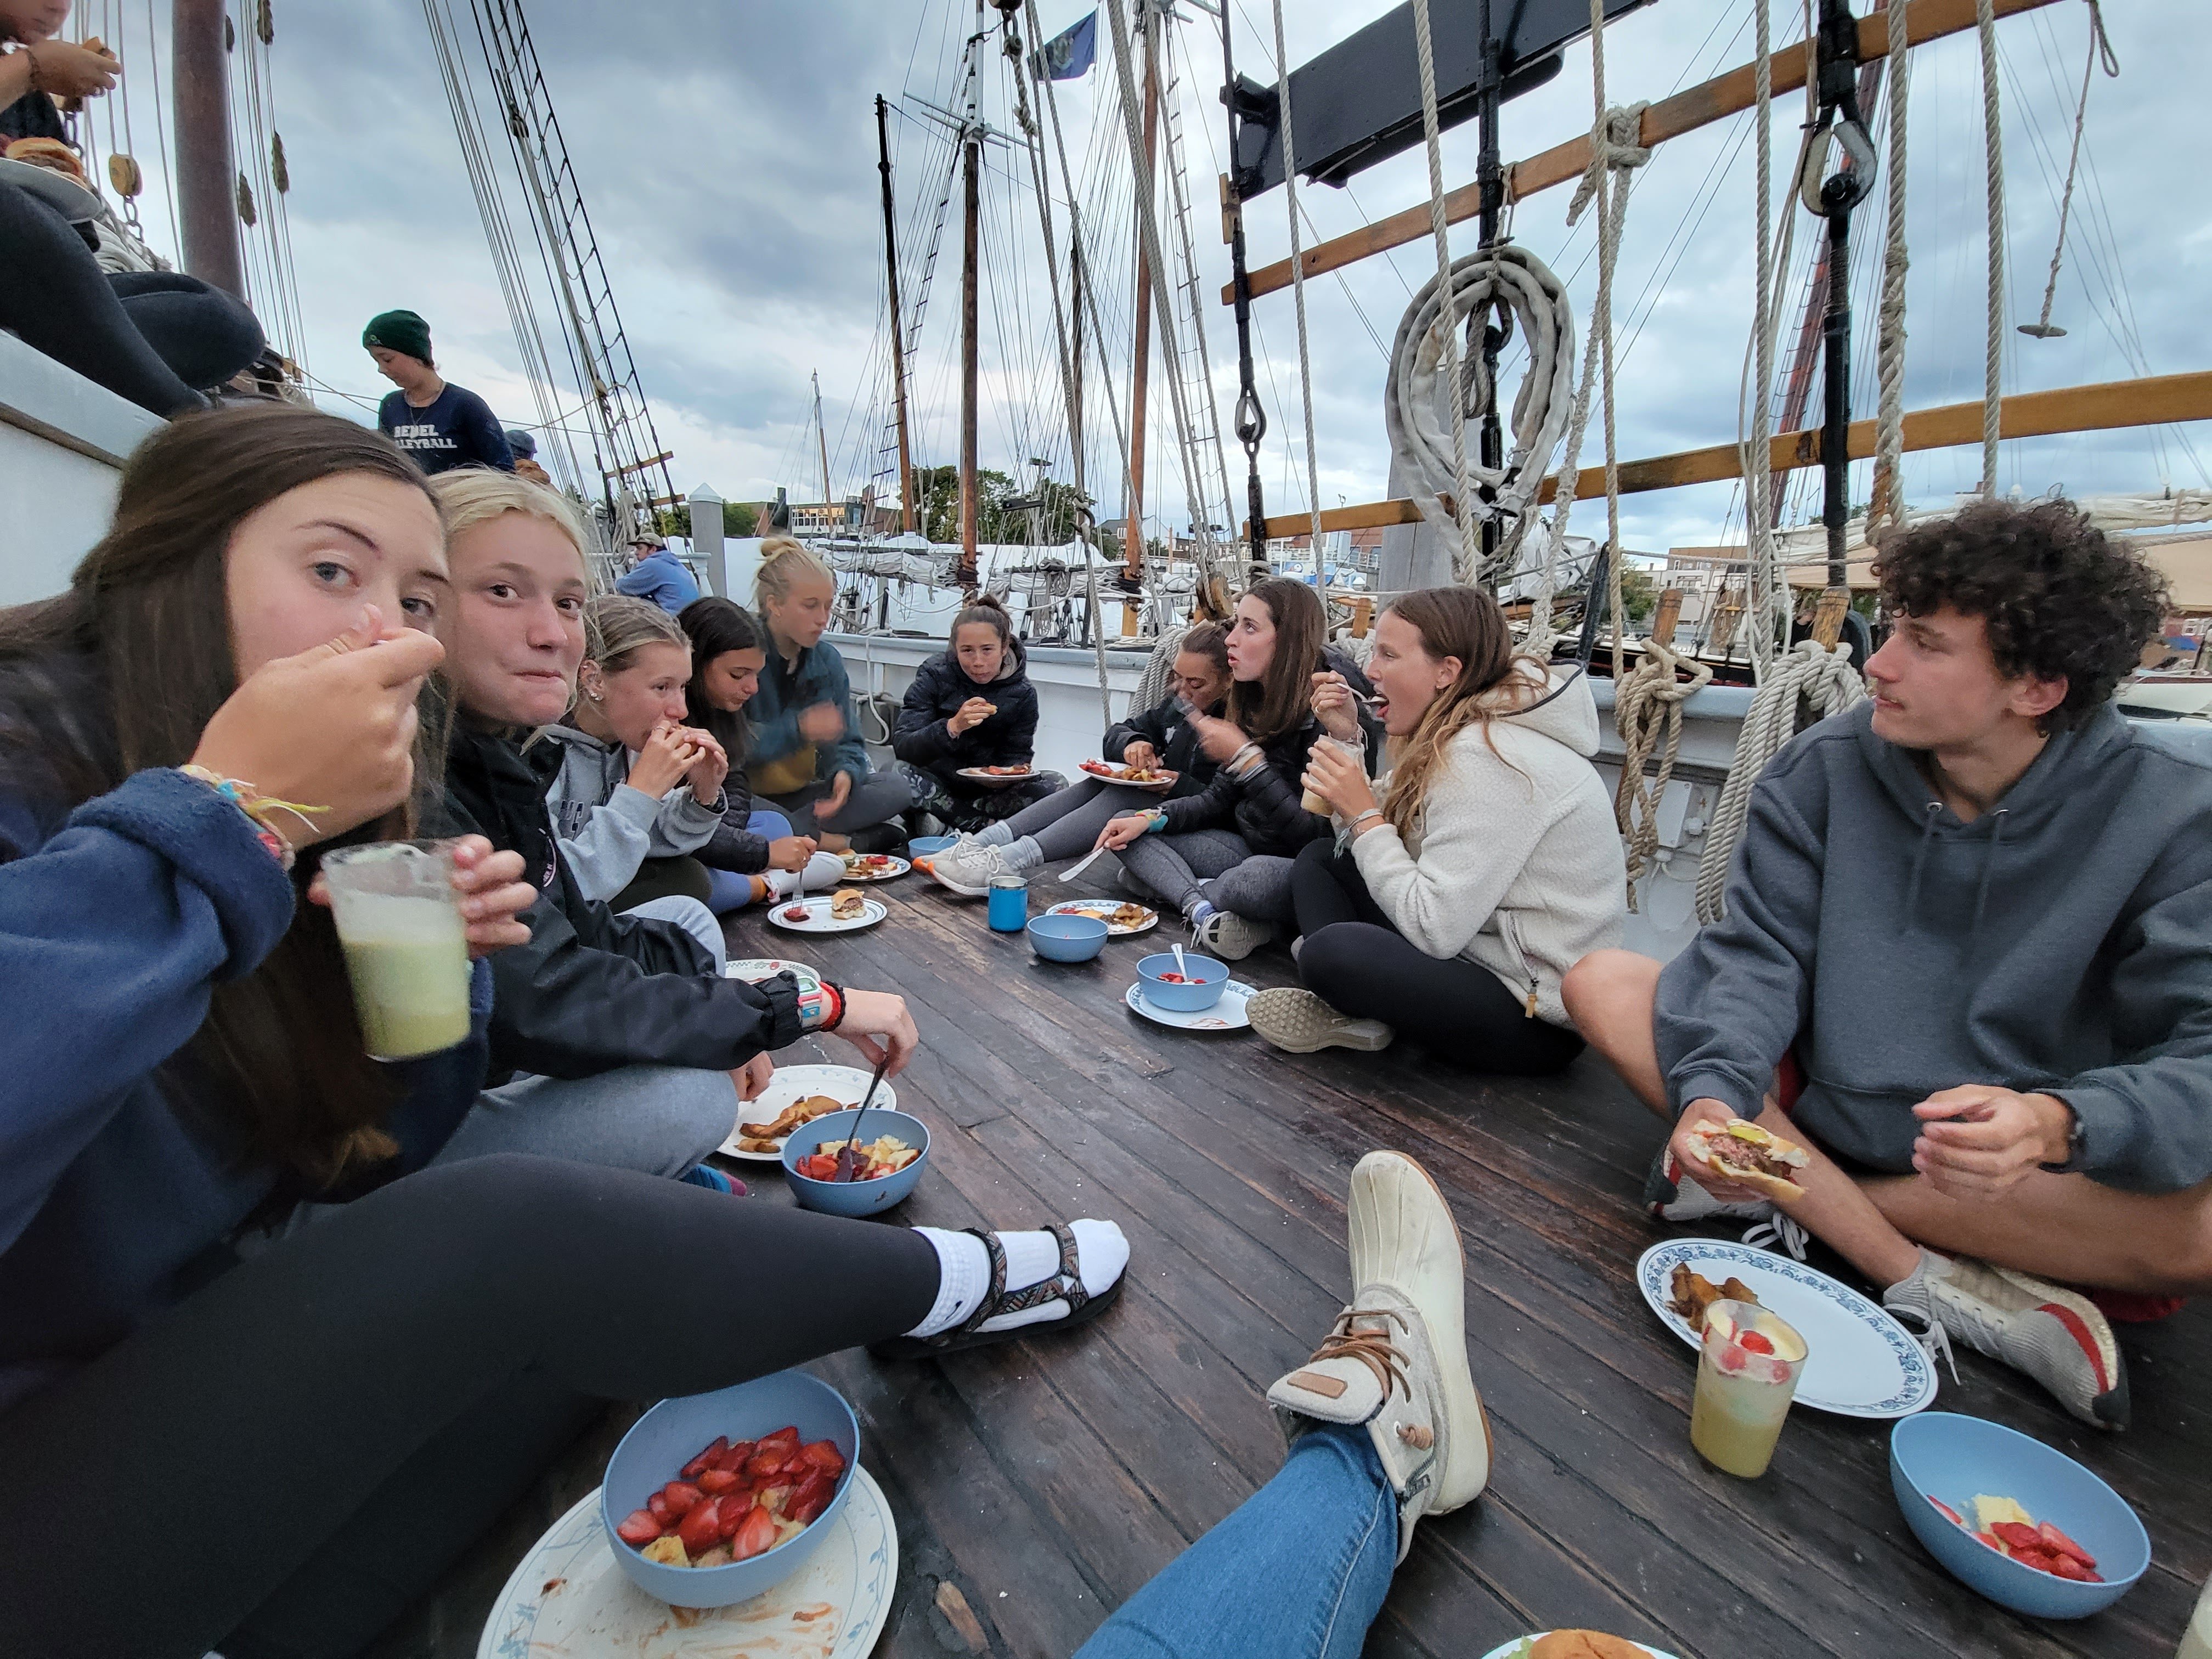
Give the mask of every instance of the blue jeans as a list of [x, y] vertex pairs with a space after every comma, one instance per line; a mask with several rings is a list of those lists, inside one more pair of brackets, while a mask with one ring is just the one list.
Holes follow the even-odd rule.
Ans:
[[[753, 902], [750, 877], [734, 872], [712, 868], [708, 872], [710, 884], [709, 908], [719, 916]], [[789, 819], [783, 812], [768, 810], [757, 810], [749, 814], [745, 826], [748, 832], [769, 841], [787, 838], [795, 834]]]
[[1079, 1659], [1357, 1659], [1387, 1592], [1397, 1554], [1397, 1504], [1365, 1429], [1328, 1425], [1307, 1432], [1295, 1443], [1282, 1468], [1268, 1483], [1158, 1574], [1108, 1619], [1078, 1652]]

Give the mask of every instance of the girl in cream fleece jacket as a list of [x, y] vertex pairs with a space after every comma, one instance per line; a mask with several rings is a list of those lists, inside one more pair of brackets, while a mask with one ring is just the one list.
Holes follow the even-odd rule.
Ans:
[[[1560, 977], [1585, 952], [1619, 942], [1625, 907], [1625, 865], [1608, 797], [1592, 766], [1599, 726], [1589, 683], [1575, 670], [1550, 673], [1516, 659], [1496, 603], [1474, 590], [1451, 587], [1409, 595], [1383, 614], [1368, 673], [1383, 696], [1393, 767], [1371, 787], [1346, 750], [1319, 750], [1307, 783], [1331, 799], [1339, 836], [1306, 848], [1293, 871], [1304, 988], [1267, 992], [1251, 1008], [1255, 1028], [1282, 1048], [1380, 1047], [1401, 1034], [1446, 1058], [1494, 1073], [1540, 1073], [1563, 1067], [1582, 1047], [1559, 999]], [[1339, 687], [1326, 683], [1316, 690], [1316, 714], [1349, 731]]]

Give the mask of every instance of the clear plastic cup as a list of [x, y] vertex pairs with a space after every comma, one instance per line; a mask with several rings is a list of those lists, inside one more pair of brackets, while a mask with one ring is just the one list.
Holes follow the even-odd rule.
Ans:
[[[1303, 792], [1300, 803], [1304, 811], [1324, 818], [1330, 817], [1334, 809], [1328, 799], [1308, 789]], [[1330, 737], [1324, 736], [1316, 739], [1314, 746], [1316, 750], [1324, 744], [1344, 753], [1350, 754], [1345, 746]]]
[[469, 957], [450, 842], [392, 841], [325, 854], [321, 864], [368, 1054], [380, 1061], [408, 1059], [456, 1046], [470, 1035]]
[[1722, 1298], [1709, 1306], [1692, 1411], [1691, 1437], [1694, 1449], [1717, 1469], [1742, 1478], [1755, 1479], [1766, 1472], [1808, 1355], [1804, 1340], [1792, 1327], [1758, 1305]]

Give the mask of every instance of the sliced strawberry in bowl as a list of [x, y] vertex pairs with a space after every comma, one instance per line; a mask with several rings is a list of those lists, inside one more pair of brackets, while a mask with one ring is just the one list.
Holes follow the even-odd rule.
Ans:
[[708, 1469], [697, 1476], [696, 1484], [701, 1492], [709, 1496], [720, 1497], [740, 1484], [740, 1476], [736, 1473], [715, 1468]]
[[729, 1443], [726, 1437], [719, 1437], [681, 1468], [680, 1478], [684, 1480], [696, 1480], [698, 1475], [710, 1467], [715, 1467], [720, 1457], [728, 1448]]
[[719, 1504], [709, 1498], [696, 1505], [684, 1516], [678, 1527], [677, 1535], [689, 1554], [697, 1556], [714, 1546], [720, 1539]]
[[2084, 1568], [2094, 1569], [2098, 1565], [2095, 1558], [2051, 1522], [2045, 1521], [2039, 1523], [2038, 1529], [2044, 1547], [2054, 1553], [2069, 1557]]
[[617, 1528], [617, 1534], [624, 1541], [637, 1548], [653, 1542], [663, 1534], [663, 1527], [647, 1510], [641, 1509], [632, 1512]]
[[775, 1519], [766, 1507], [757, 1503], [746, 1515], [730, 1541], [733, 1559], [744, 1560], [764, 1553], [776, 1544], [778, 1531]]

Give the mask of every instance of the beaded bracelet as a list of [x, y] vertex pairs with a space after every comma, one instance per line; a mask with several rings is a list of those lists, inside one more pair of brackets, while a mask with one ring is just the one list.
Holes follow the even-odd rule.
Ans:
[[254, 825], [258, 838], [287, 872], [292, 868], [296, 856], [293, 844], [273, 821], [278, 813], [289, 813], [312, 830], [312, 816], [326, 811], [329, 808], [286, 801], [262, 794], [252, 784], [241, 780], [225, 778], [201, 765], [187, 764], [178, 769], [180, 772], [205, 784], [235, 807]]

